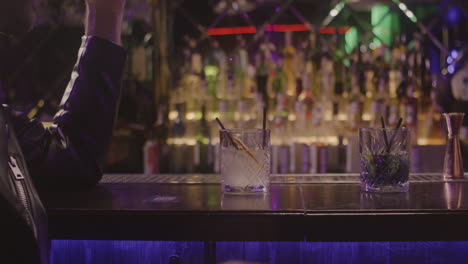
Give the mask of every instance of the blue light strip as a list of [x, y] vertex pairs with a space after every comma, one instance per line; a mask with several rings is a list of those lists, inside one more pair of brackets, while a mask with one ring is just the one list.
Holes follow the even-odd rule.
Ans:
[[[412, 263], [465, 263], [468, 258], [468, 241], [440, 242], [435, 241], [431, 242], [216, 242], [216, 262], [221, 263], [234, 260], [257, 263], [355, 263], [361, 264], [372, 263], [396, 263], [401, 264]], [[116, 264], [159, 263], [163, 264], [170, 263], [169, 258], [179, 259], [179, 263], [205, 263], [204, 248], [204, 242], [180, 241], [116, 241], [70, 240], [52, 240], [51, 264], [105, 264], [109, 263]]]

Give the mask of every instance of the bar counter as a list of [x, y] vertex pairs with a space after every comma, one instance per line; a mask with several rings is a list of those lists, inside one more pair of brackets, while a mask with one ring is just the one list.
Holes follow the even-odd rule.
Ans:
[[264, 195], [222, 195], [218, 175], [192, 175], [105, 175], [99, 185], [89, 190], [47, 193], [42, 196], [49, 215], [49, 231], [52, 239], [95, 240], [212, 241], [433, 241], [453, 241], [468, 240], [468, 179], [444, 181], [440, 174], [412, 174], [410, 178], [410, 188], [407, 193], [375, 194], [360, 192], [359, 176], [355, 174], [291, 175], [272, 175], [271, 193]]

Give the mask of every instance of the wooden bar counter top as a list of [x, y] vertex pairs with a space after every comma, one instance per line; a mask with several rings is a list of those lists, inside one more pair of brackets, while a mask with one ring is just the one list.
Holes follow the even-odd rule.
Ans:
[[468, 180], [445, 181], [440, 174], [411, 174], [409, 192], [380, 194], [361, 192], [358, 174], [350, 174], [272, 175], [271, 191], [266, 195], [227, 195], [222, 193], [218, 175], [191, 174], [187, 175], [140, 175], [114, 174], [105, 176], [97, 186], [88, 190], [46, 193], [42, 197], [49, 216], [49, 231], [51, 239], [124, 240], [193, 241], [449, 241], [468, 240]]

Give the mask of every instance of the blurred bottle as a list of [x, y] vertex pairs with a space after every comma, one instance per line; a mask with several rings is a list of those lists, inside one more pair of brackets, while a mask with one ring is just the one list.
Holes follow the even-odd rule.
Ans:
[[267, 66], [265, 59], [266, 60], [265, 56], [261, 53], [259, 53], [256, 58], [256, 71], [255, 76], [256, 80], [256, 84], [258, 92], [262, 97], [262, 99], [266, 106], [268, 111], [271, 110], [270, 107], [269, 102], [267, 85], [269, 72]]
[[145, 80], [151, 83], [154, 79], [154, 71], [153, 64], [154, 58], [153, 60], [154, 54], [154, 43], [153, 36], [150, 32], [145, 35], [144, 42], [145, 51], [146, 59], [146, 73]]
[[318, 49], [317, 42], [317, 37], [316, 32], [312, 31], [309, 36], [309, 41], [308, 45], [306, 49], [306, 56], [305, 75], [308, 80], [313, 97], [317, 99], [320, 94], [320, 80], [318, 72], [320, 71], [321, 54]]
[[246, 101], [242, 100], [237, 100], [239, 101], [235, 101], [236, 105], [234, 116], [235, 127], [238, 128], [247, 128], [249, 125], [250, 115], [247, 111], [247, 105]]
[[379, 81], [378, 88], [377, 92], [374, 97], [371, 104], [371, 127], [380, 127], [380, 117], [383, 117], [385, 121], [386, 119], [387, 121], [387, 102], [388, 96], [386, 86], [387, 81], [386, 80], [384, 76], [381, 76], [381, 77]]
[[215, 98], [217, 97], [217, 91], [220, 84], [218, 85], [221, 73], [221, 65], [222, 61], [221, 60], [223, 56], [219, 50], [218, 42], [212, 41], [212, 46], [210, 50], [205, 57], [204, 66], [204, 72], [205, 78], [207, 85], [208, 94]]
[[400, 104], [400, 108], [399, 112], [402, 118], [404, 119], [406, 127], [410, 128], [411, 140], [412, 145], [417, 145], [418, 133], [417, 129], [418, 127], [418, 99], [414, 95], [414, 90], [415, 82], [412, 81], [412, 75], [410, 71], [410, 79], [407, 83], [407, 86], [401, 88], [405, 88], [406, 93], [404, 95], [401, 99]]
[[151, 128], [149, 132], [146, 140], [143, 146], [143, 162], [144, 174], [156, 174], [160, 172], [159, 166], [160, 158], [158, 144], [156, 139], [155, 134], [154, 128]]
[[184, 112], [182, 104], [176, 104], [177, 117], [171, 128], [171, 136], [172, 140], [171, 149], [172, 156], [171, 161], [171, 173], [186, 173], [185, 161], [185, 157], [184, 153], [186, 144], [185, 140], [186, 132], [186, 127], [184, 119]]
[[358, 73], [354, 72], [352, 76], [351, 87], [351, 91], [348, 100], [348, 120], [349, 126], [352, 130], [356, 130], [360, 127], [362, 122], [363, 106], [364, 98], [360, 91], [359, 82], [359, 77]]
[[166, 112], [166, 106], [161, 106], [158, 112], [158, 116], [154, 126], [149, 129], [148, 135], [143, 148], [143, 162], [144, 174], [155, 174], [167, 171], [167, 165], [165, 165], [168, 157], [168, 148], [166, 143], [168, 130], [167, 125], [167, 119], [165, 118]]
[[285, 33], [285, 47], [283, 50], [284, 63], [283, 68], [284, 73], [286, 77], [286, 83], [285, 92], [288, 97], [296, 97], [296, 74], [295, 55], [296, 51], [292, 42], [292, 33], [293, 32], [289, 31]]
[[312, 112], [314, 100], [312, 91], [311, 86], [311, 76], [306, 71], [303, 75], [302, 80], [302, 86], [303, 88], [301, 92], [298, 97], [298, 102], [300, 103], [303, 110], [304, 118], [305, 120], [310, 121], [312, 118]]
[[294, 57], [295, 71], [296, 91], [295, 96], [298, 98], [304, 89], [304, 82], [303, 80], [305, 76], [306, 68], [306, 57], [307, 41], [302, 41], [297, 47], [296, 52]]
[[196, 144], [194, 148], [194, 159], [195, 171], [199, 173], [211, 173], [213, 170], [213, 151], [211, 141], [210, 127], [206, 119], [206, 106], [202, 105], [201, 111], [202, 115], [198, 126], [195, 139], [196, 139]]

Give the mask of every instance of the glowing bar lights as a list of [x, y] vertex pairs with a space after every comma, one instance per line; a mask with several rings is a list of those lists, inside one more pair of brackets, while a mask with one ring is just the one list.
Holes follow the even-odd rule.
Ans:
[[412, 22], [417, 23], [417, 19], [413, 12], [410, 10], [408, 8], [404, 3], [398, 0], [393, 0], [394, 3], [397, 4], [400, 9]]
[[[246, 34], [253, 34], [257, 32], [257, 30], [255, 27], [248, 26], [244, 27], [236, 27], [216, 28], [212, 28], [208, 29], [208, 35], [223, 35]], [[266, 25], [265, 31], [274, 32], [289, 32], [308, 31], [310, 30], [309, 26], [305, 24], [290, 24], [288, 25], [274, 24], [272, 25]], [[342, 27], [320, 27], [320, 34], [335, 34], [337, 33], [342, 34], [346, 34], [351, 27], [346, 26]]]

